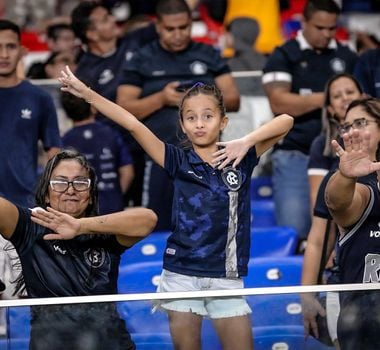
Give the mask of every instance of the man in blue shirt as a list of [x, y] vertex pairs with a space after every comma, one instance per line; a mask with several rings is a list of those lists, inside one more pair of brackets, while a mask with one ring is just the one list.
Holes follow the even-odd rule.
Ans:
[[309, 203], [309, 185], [307, 175], [307, 168], [309, 151], [312, 141], [321, 132], [321, 112], [324, 96], [323, 92], [326, 83], [331, 76], [344, 71], [352, 72], [357, 58], [356, 54], [346, 47], [342, 45], [334, 39], [340, 10], [334, 0], [308, 0], [303, 13], [302, 29], [297, 33], [297, 37], [288, 41], [271, 54], [263, 71], [262, 81], [274, 115], [288, 113], [295, 117], [294, 127], [281, 142], [275, 146], [272, 156], [274, 195], [277, 223], [282, 226], [290, 226], [296, 228], [300, 237], [305, 239], [309, 231], [311, 214]]
[[363, 89], [363, 91], [373, 97], [380, 97], [380, 48], [372, 49], [365, 52], [360, 56], [354, 70], [354, 76], [358, 79]]
[[[19, 205], [31, 206], [34, 201], [33, 196], [38, 177], [37, 169], [38, 165], [38, 141], [41, 141], [49, 159], [58, 151], [61, 144], [55, 107], [51, 95], [27, 81], [20, 78], [17, 73], [17, 67], [23, 55], [23, 51], [20, 42], [20, 28], [15, 24], [7, 20], [0, 20], [0, 103], [1, 107], [0, 116], [0, 195]], [[0, 272], [0, 277], [7, 287], [5, 294], [10, 296], [14, 289], [8, 283], [8, 278], [12, 279], [14, 275], [13, 267], [17, 260], [17, 255], [11, 247], [4, 249], [5, 243], [0, 237], [0, 255], [10, 254], [0, 259], [9, 263]], [[0, 314], [0, 326], [2, 321]]]
[[[120, 29], [117, 25], [115, 18], [106, 7], [97, 1], [85, 1], [78, 4], [71, 13], [72, 26], [76, 35], [82, 42], [85, 49], [81, 55], [76, 69], [76, 73], [79, 78], [84, 81], [94, 90], [110, 100], [115, 101], [119, 77], [127, 58], [132, 56], [134, 51], [148, 42], [155, 39], [157, 35], [153, 25], [134, 30], [124, 35], [123, 36]], [[125, 204], [131, 201], [133, 205], [141, 205], [141, 195], [142, 179], [143, 175], [138, 172], [139, 158], [133, 157], [136, 166], [136, 176], [125, 200]], [[127, 132], [112, 122], [98, 114], [97, 120], [110, 125], [122, 133], [128, 143], [130, 138]], [[130, 150], [133, 156], [133, 148]]]
[[124, 210], [124, 202], [123, 195], [129, 188], [134, 176], [134, 171], [131, 157], [128, 146], [116, 129], [95, 120], [95, 114], [94, 110], [89, 103], [79, 98], [68, 93], [61, 93], [61, 99], [62, 105], [68, 117], [74, 122], [74, 126], [64, 134], [62, 139], [64, 147], [72, 147], [84, 154], [94, 169], [98, 178], [97, 186], [99, 197], [99, 214], [102, 215]]
[[[157, 17], [156, 28], [159, 38], [138, 50], [126, 64], [117, 93], [117, 102], [141, 120], [162, 140], [172, 144], [180, 143], [179, 120], [177, 108], [185, 90], [197, 82], [209, 84], [215, 83], [222, 92], [227, 109], [231, 111], [238, 111], [240, 98], [237, 87], [226, 61], [221, 58], [220, 53], [211, 46], [193, 42], [191, 38], [191, 11], [184, 0], [160, 0], [157, 5], [156, 11]], [[159, 218], [156, 230], [170, 230], [170, 218], [172, 198], [172, 186], [171, 181], [165, 172], [151, 161], [147, 161], [145, 168], [144, 181], [143, 204], [156, 212]]]

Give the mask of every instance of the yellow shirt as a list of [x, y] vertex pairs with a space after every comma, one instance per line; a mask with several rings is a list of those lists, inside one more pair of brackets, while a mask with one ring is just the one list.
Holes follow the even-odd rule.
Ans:
[[255, 47], [260, 52], [266, 54], [271, 53], [276, 46], [281, 45], [284, 41], [281, 31], [279, 0], [228, 0], [228, 2], [225, 19], [225, 24], [228, 25], [231, 21], [237, 17], [248, 17], [256, 19], [260, 26], [260, 32]]

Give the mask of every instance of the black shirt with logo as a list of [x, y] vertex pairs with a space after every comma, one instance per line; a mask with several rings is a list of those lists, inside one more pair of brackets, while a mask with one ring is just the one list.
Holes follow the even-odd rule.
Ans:
[[[117, 293], [117, 282], [120, 257], [126, 248], [118, 243], [114, 235], [82, 235], [70, 240], [58, 240], [46, 241], [42, 237], [50, 231], [31, 221], [30, 212], [27, 208], [18, 207], [19, 213], [19, 220], [11, 239], [20, 257], [26, 289], [29, 297], [36, 297], [40, 298], [110, 294]], [[32, 306], [31, 335], [31, 349], [78, 349], [87, 341], [90, 349], [134, 349], [134, 345], [126, 328], [113, 303], [40, 306]]]

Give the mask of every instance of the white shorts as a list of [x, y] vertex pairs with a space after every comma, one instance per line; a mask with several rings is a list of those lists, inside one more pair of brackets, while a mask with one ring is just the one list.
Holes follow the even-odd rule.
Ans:
[[[240, 296], [234, 297], [226, 296], [228, 297], [213, 297], [186, 299], [177, 300], [159, 301], [155, 303], [155, 308], [159, 308], [167, 311], [190, 312], [213, 319], [247, 315], [253, 312], [244, 298]], [[240, 289], [244, 287], [243, 279], [239, 278], [230, 279], [224, 278], [214, 278], [189, 276], [163, 270], [161, 275], [160, 282], [156, 292], [178, 292], [189, 291], [212, 290], [225, 290]]]
[[326, 307], [327, 323], [329, 334], [330, 336], [333, 341], [337, 340], [337, 326], [340, 310], [339, 293], [337, 292], [327, 292], [326, 295]]

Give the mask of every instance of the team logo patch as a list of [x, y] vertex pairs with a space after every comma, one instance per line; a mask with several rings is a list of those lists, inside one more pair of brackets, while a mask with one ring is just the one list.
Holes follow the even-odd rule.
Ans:
[[97, 268], [101, 267], [104, 263], [105, 259], [105, 250], [102, 248], [99, 249], [95, 248], [90, 248], [84, 252], [84, 255], [86, 263], [93, 268]]
[[338, 58], [335, 58], [330, 61], [330, 65], [332, 69], [335, 73], [340, 73], [345, 71], [345, 63], [342, 59]]
[[86, 129], [85, 131], [84, 129], [83, 136], [85, 139], [92, 139], [93, 137], [93, 132], [90, 130]]
[[198, 61], [194, 61], [190, 66], [190, 71], [191, 69], [192, 74], [197, 75], [202, 75], [206, 73], [207, 71], [207, 66], [202, 62]]
[[221, 176], [225, 184], [229, 189], [231, 191], [238, 191], [242, 184], [242, 179], [241, 172], [238, 170], [234, 168], [230, 167], [227, 167], [223, 169]]

